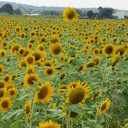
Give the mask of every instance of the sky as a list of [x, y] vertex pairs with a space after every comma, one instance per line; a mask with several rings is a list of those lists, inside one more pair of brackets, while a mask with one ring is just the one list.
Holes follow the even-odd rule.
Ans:
[[84, 7], [82, 8], [90, 8], [94, 7], [98, 8], [99, 6], [106, 7], [111, 7], [117, 9], [123, 9], [128, 10], [128, 0], [0, 0], [0, 1], [4, 1], [13, 2], [25, 4], [39, 6], [49, 6], [64, 7], [70, 6], [71, 7], [80, 8]]

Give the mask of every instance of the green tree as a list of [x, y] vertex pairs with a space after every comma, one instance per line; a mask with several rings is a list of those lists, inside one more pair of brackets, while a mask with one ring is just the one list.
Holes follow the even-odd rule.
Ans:
[[8, 13], [13, 14], [13, 8], [11, 4], [6, 4], [4, 5], [3, 5], [1, 9], [3, 12], [7, 12]]
[[89, 10], [88, 12], [87, 10], [87, 15], [89, 18], [90, 19], [94, 18], [93, 17], [93, 13], [94, 15], [93, 11]]

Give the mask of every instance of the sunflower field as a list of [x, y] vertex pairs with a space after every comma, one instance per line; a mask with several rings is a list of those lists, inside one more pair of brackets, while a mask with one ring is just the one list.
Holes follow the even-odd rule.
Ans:
[[68, 7], [63, 13], [63, 18], [53, 18], [18, 16], [0, 16], [0, 128], [124, 128], [128, 127], [128, 20], [100, 20], [96, 19], [92, 20], [86, 19], [78, 19], [78, 15], [73, 8]]

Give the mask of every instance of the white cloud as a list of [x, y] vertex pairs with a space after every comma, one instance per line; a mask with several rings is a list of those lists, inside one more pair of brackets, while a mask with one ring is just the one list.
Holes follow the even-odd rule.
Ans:
[[22, 3], [27, 4], [39, 6], [58, 6], [65, 7], [69, 6], [81, 8], [82, 7], [86, 8], [95, 7], [100, 7], [98, 6], [107, 7], [111, 7], [120, 9], [124, 9], [128, 10], [128, 0], [118, 0], [120, 1], [114, 0], [0, 0], [1, 1], [9, 1], [18, 3]]

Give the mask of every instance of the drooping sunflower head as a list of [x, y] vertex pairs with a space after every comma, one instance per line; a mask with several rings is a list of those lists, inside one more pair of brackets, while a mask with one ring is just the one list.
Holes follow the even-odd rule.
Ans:
[[93, 62], [94, 61], [96, 66], [101, 64], [101, 61], [99, 57], [97, 56], [93, 58]]
[[50, 44], [54, 44], [60, 42], [60, 40], [58, 36], [56, 35], [52, 35], [50, 38]]
[[3, 81], [6, 82], [12, 82], [12, 75], [11, 74], [7, 74], [7, 75], [3, 77]]
[[53, 67], [47, 67], [44, 71], [45, 76], [51, 77], [55, 72], [55, 68]]
[[37, 74], [27, 74], [24, 79], [24, 85], [27, 87], [31, 87], [35, 85], [34, 82], [37, 82], [39, 85], [40, 81], [40, 80]]
[[7, 97], [2, 99], [1, 98], [0, 105], [0, 109], [2, 112], [6, 112], [7, 111], [12, 107], [12, 103], [10, 99]]
[[103, 112], [105, 115], [106, 111], [107, 110], [108, 110], [110, 106], [111, 102], [108, 98], [101, 104], [101, 105], [99, 109], [98, 115], [99, 114], [100, 116]]
[[50, 83], [48, 82], [46, 82], [46, 83], [40, 86], [39, 91], [35, 94], [34, 103], [39, 103], [40, 101], [43, 105], [46, 101], [47, 103], [53, 95], [53, 93], [54, 95], [53, 90]]
[[88, 86], [85, 85], [87, 84], [81, 85], [80, 82], [78, 82], [76, 87], [71, 89], [70, 87], [69, 89], [69, 93], [67, 94], [67, 98], [66, 102], [69, 103], [74, 104], [83, 103], [85, 99], [87, 99], [89, 96], [89, 91], [90, 91]]
[[104, 47], [103, 52], [103, 53], [106, 57], [111, 56], [115, 54], [116, 49], [114, 44], [110, 43], [111, 44], [108, 44]]
[[67, 7], [65, 11], [64, 9], [63, 16], [65, 21], [68, 22], [73, 22], [73, 21], [78, 19], [78, 15], [74, 9], [75, 8], [71, 7], [73, 8]]
[[5, 58], [6, 56], [6, 50], [1, 50], [0, 53], [1, 58]]
[[95, 66], [95, 62], [92, 60], [90, 60], [86, 65], [85, 67], [86, 71], [87, 69]]
[[31, 112], [31, 102], [30, 101], [26, 101], [25, 106], [25, 116], [27, 120], [29, 120], [29, 116]]
[[120, 56], [118, 55], [116, 56], [115, 56], [111, 63], [112, 67], [113, 66], [117, 65], [120, 59]]
[[62, 47], [60, 43], [54, 43], [56, 44], [51, 44], [50, 47], [50, 53], [54, 56], [56, 56], [60, 54], [62, 50]]
[[49, 60], [45, 60], [44, 63], [45, 66], [51, 67], [52, 66], [52, 62]]

